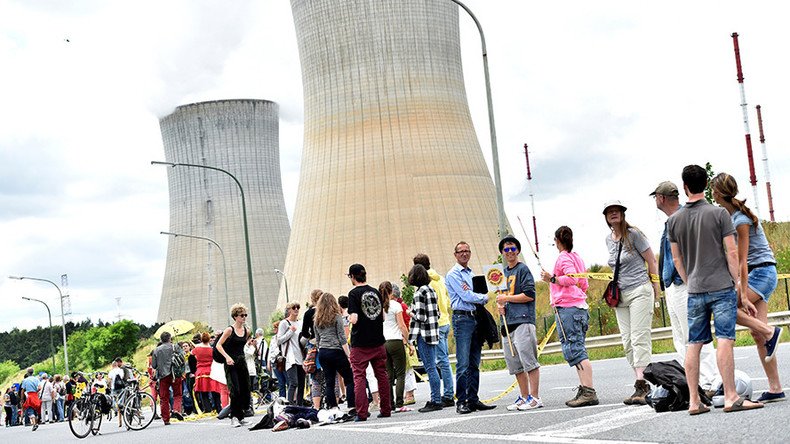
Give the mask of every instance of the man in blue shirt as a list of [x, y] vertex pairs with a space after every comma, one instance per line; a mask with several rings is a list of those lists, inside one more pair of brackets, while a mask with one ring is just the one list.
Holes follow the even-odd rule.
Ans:
[[483, 340], [476, 332], [477, 321], [475, 315], [475, 311], [479, 305], [485, 304], [488, 300], [488, 295], [473, 292], [472, 278], [474, 274], [468, 266], [471, 255], [470, 245], [462, 241], [455, 246], [454, 253], [457, 263], [446, 274], [445, 281], [451, 301], [451, 307], [453, 311], [452, 322], [456, 343], [456, 381], [457, 413], [462, 414], [470, 413], [476, 410], [489, 410], [496, 407], [482, 403], [478, 398], [479, 382], [479, 369]]
[[[673, 263], [673, 258], [667, 231], [667, 222], [662, 235], [659, 256], [659, 272], [661, 287], [664, 291], [667, 307], [670, 317], [673, 336], [673, 344], [679, 356], [677, 360], [680, 364], [684, 365], [689, 335], [688, 330], [688, 295], [687, 286], [682, 280]], [[700, 354], [699, 385], [708, 392], [715, 392], [714, 381], [719, 378], [714, 346], [710, 343], [703, 346]], [[669, 181], [660, 183], [650, 195], [654, 197], [657, 208], [669, 217], [681, 209], [678, 198], [679, 192], [675, 184]], [[714, 393], [708, 393], [711, 397]]]
[[40, 412], [41, 403], [38, 394], [38, 389], [40, 381], [38, 377], [34, 375], [34, 369], [30, 366], [26, 371], [26, 376], [21, 385], [21, 391], [25, 396], [23, 407], [24, 414], [29, 417], [32, 425], [32, 431], [36, 431], [38, 427], [37, 417]]

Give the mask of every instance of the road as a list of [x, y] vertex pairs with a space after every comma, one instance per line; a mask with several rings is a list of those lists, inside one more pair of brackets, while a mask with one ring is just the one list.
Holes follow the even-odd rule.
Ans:
[[[790, 402], [773, 403], [760, 410], [726, 414], [719, 409], [705, 415], [690, 417], [685, 412], [657, 413], [647, 406], [633, 407], [623, 405], [621, 400], [632, 393], [632, 372], [621, 358], [593, 362], [594, 382], [602, 405], [576, 409], [566, 408], [564, 401], [574, 396], [577, 382], [574, 370], [565, 365], [546, 366], [541, 369], [541, 394], [545, 408], [527, 412], [507, 412], [504, 407], [515, 399], [512, 392], [495, 403], [498, 407], [491, 411], [459, 416], [451, 409], [425, 414], [414, 412], [396, 414], [386, 419], [371, 418], [367, 423], [350, 423], [274, 433], [268, 430], [250, 432], [244, 428], [231, 428], [228, 420], [207, 419], [164, 426], [159, 420], [143, 431], [135, 432], [118, 429], [116, 425], [105, 423], [99, 436], [86, 438], [84, 442], [118, 443], [157, 442], [206, 443], [229, 441], [236, 443], [270, 442], [297, 443], [325, 442], [369, 443], [395, 440], [399, 443], [421, 443], [538, 442], [542, 443], [657, 442], [685, 443], [698, 442], [739, 443], [753, 440], [770, 443], [788, 442], [790, 434]], [[33, 433], [30, 428], [18, 427], [0, 429], [0, 441], [10, 443], [41, 443], [77, 441], [64, 423], [43, 426]], [[756, 398], [768, 386], [753, 347], [742, 347], [735, 350], [736, 367], [752, 376]], [[483, 373], [481, 381], [481, 398], [494, 397], [511, 385], [513, 378], [504, 371]], [[790, 390], [790, 343], [780, 345], [777, 357], [785, 391]], [[418, 405], [428, 399], [428, 384], [419, 384], [417, 394]], [[672, 355], [656, 355], [653, 361], [671, 360]]]

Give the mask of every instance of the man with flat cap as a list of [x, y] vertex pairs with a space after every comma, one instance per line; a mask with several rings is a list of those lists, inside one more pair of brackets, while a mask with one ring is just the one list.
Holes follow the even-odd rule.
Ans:
[[[670, 316], [674, 346], [679, 356], [678, 361], [682, 366], [684, 364], [689, 335], [688, 330], [688, 295], [687, 286], [682, 280], [673, 263], [673, 258], [667, 232], [667, 222], [662, 233], [658, 264], [661, 288], [664, 292], [668, 311]], [[716, 389], [713, 385], [719, 374], [716, 361], [715, 350], [711, 342], [702, 347], [700, 355], [699, 384], [711, 396]], [[657, 208], [669, 217], [683, 208], [679, 203], [679, 192], [677, 186], [668, 180], [660, 183], [650, 195], [654, 197]]]

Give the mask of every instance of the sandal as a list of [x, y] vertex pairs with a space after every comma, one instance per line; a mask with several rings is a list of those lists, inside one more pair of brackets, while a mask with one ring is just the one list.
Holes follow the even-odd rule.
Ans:
[[755, 403], [749, 400], [751, 404], [747, 405], [744, 405], [744, 402], [748, 400], [744, 397], [740, 397], [733, 405], [729, 407], [725, 407], [723, 410], [725, 413], [743, 411], [757, 409], [765, 407], [762, 403]]
[[710, 408], [709, 408], [704, 405], [700, 405], [699, 407], [693, 410], [689, 410], [689, 415], [693, 416], [702, 414], [710, 412]]

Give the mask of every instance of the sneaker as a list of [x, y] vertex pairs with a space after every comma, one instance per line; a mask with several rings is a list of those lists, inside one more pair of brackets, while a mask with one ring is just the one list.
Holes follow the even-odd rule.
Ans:
[[451, 397], [443, 397], [442, 399], [442, 403], [443, 407], [453, 407], [455, 406], [455, 402], [453, 398]]
[[417, 410], [421, 413], [424, 413], [442, 410], [443, 408], [442, 404], [438, 403], [434, 403], [430, 401], [428, 401], [425, 405], [425, 406]]
[[519, 410], [524, 411], [528, 410], [541, 408], [545, 406], [540, 398], [535, 398], [530, 395], [529, 398], [528, 402], [527, 402], [518, 408]]
[[521, 410], [521, 407], [527, 404], [527, 402], [524, 398], [519, 395], [513, 404], [510, 405], [505, 408], [509, 411], [516, 411]]
[[174, 411], [172, 413], [171, 411], [171, 416], [180, 421], [183, 421], [184, 419], [183, 415], [180, 412]]
[[241, 424], [237, 418], [233, 417], [232, 419], [231, 417], [231, 423], [230, 421], [231, 427], [232, 427], [236, 428], [241, 426]]
[[766, 351], [766, 355], [764, 359], [765, 363], [771, 362], [775, 358], [776, 346], [781, 335], [781, 327], [775, 327], [773, 336], [765, 343]]
[[760, 396], [756, 402], [768, 403], [773, 402], [785, 401], [786, 397], [784, 392], [774, 393], [769, 392], [765, 390]]
[[38, 424], [36, 423], [37, 424], [33, 424], [31, 431], [36, 431], [38, 427]]

